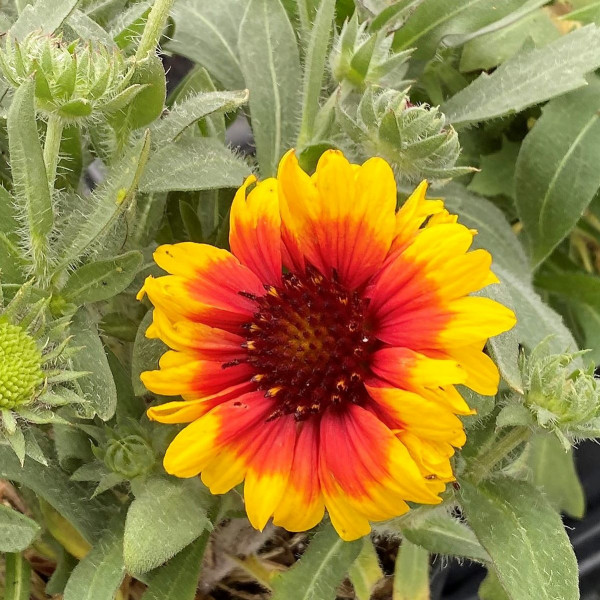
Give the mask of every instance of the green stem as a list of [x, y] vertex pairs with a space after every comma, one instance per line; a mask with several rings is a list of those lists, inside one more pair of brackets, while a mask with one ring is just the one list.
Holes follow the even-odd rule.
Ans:
[[156, 0], [149, 14], [135, 57], [137, 61], [145, 59], [151, 53], [155, 50], [158, 45], [161, 35], [171, 9], [176, 0]]
[[475, 460], [475, 464], [471, 470], [470, 479], [476, 484], [482, 481], [491, 471], [496, 465], [523, 443], [529, 440], [532, 431], [527, 427], [519, 426], [513, 428], [489, 448], [485, 449]]
[[63, 121], [59, 116], [52, 114], [48, 119], [43, 152], [43, 155], [49, 187], [52, 192], [54, 185], [59, 157], [59, 153], [62, 136], [63, 126]]

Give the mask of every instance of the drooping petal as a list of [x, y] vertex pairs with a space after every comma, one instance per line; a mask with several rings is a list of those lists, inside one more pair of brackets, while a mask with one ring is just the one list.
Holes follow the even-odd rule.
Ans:
[[341, 282], [350, 289], [358, 288], [379, 268], [388, 252], [394, 235], [394, 213], [396, 201], [396, 188], [392, 170], [386, 162], [377, 158], [370, 159], [361, 166], [351, 165], [339, 151], [329, 150], [321, 156], [315, 173], [311, 178], [302, 171], [293, 153], [288, 153], [282, 160], [278, 177], [280, 186], [280, 201], [283, 221], [291, 239], [290, 246], [299, 248], [308, 261], [328, 277], [334, 270]]
[[153, 304], [161, 309], [172, 322], [186, 319], [235, 332], [239, 331], [239, 326], [250, 319], [257, 305], [241, 292], [261, 296], [265, 291], [260, 281], [252, 271], [243, 265], [229, 252], [205, 244], [181, 243], [180, 244], [160, 246], [154, 254], [156, 262], [173, 275], [156, 278], [148, 277], [138, 295], [140, 300], [146, 293]]
[[256, 274], [263, 283], [277, 285], [281, 283], [282, 264], [281, 251], [281, 221], [278, 196], [278, 183], [276, 179], [270, 178], [258, 183], [248, 195], [247, 188], [256, 181], [255, 176], [249, 176], [236, 194], [232, 204], [230, 216], [230, 232], [229, 239], [232, 252], [239, 260]]
[[320, 522], [324, 513], [324, 502], [318, 477], [319, 455], [319, 424], [314, 420], [308, 420], [300, 423], [295, 448], [293, 461], [287, 488], [279, 504], [275, 510], [273, 521], [275, 525], [283, 527], [289, 531], [304, 531], [310, 529]]
[[172, 322], [161, 309], [155, 308], [153, 312], [153, 321], [146, 331], [146, 337], [153, 339], [160, 339], [171, 348], [194, 356], [199, 359], [225, 362], [245, 358], [246, 352], [242, 347], [243, 337], [227, 331], [184, 319]]

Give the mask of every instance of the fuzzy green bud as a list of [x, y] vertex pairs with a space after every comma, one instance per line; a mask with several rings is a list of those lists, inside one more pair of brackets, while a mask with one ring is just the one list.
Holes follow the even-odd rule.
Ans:
[[20, 42], [7, 35], [5, 47], [0, 50], [0, 69], [9, 84], [16, 88], [29, 78], [35, 77], [36, 108], [46, 115], [57, 115], [66, 120], [76, 120], [91, 117], [94, 113], [111, 112], [122, 107], [135, 95], [137, 86], [128, 86], [132, 73], [117, 49], [110, 49], [100, 44], [74, 42], [70, 44], [64, 43], [60, 37], [33, 33]]
[[533, 415], [538, 426], [556, 432], [566, 447], [573, 440], [596, 436], [600, 427], [600, 380], [594, 376], [593, 367], [587, 370], [574, 367], [573, 362], [584, 353], [546, 354], [546, 345], [543, 341], [529, 356], [521, 355], [520, 364], [525, 389], [524, 402]]
[[36, 392], [44, 379], [42, 368], [43, 358], [35, 340], [23, 329], [19, 326], [4, 322], [0, 322], [0, 408], [12, 409], [29, 404], [34, 401]]
[[329, 61], [331, 70], [334, 80], [338, 83], [347, 82], [357, 89], [361, 90], [370, 85], [378, 85], [395, 88], [400, 88], [406, 85], [405, 75], [407, 70], [407, 62], [412, 50], [395, 53], [390, 52], [393, 36], [389, 36], [383, 31], [373, 34], [366, 33], [367, 22], [360, 25], [355, 11], [353, 18], [345, 22], [340, 33], [336, 35], [332, 48]]
[[399, 179], [403, 179], [409, 182], [417, 182], [423, 179], [443, 180], [466, 174], [474, 170], [469, 167], [455, 167], [460, 151], [460, 146], [457, 133], [452, 126], [446, 123], [445, 116], [437, 108], [424, 105], [418, 106], [411, 104], [406, 93], [390, 89], [384, 90], [369, 88], [362, 97], [357, 107], [338, 105], [337, 118], [344, 132], [356, 145], [365, 157], [380, 156], [386, 159], [394, 168]]
[[107, 443], [104, 454], [104, 461], [107, 467], [112, 471], [129, 479], [146, 474], [154, 467], [156, 460], [155, 454], [149, 443], [141, 436], [132, 434], [119, 439], [110, 439]]

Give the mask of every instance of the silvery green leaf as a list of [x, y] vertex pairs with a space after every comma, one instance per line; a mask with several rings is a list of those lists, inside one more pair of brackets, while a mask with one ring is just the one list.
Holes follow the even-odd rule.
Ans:
[[0, 504], [0, 529], [2, 532], [0, 539], [0, 552], [19, 552], [25, 550], [33, 541], [40, 531], [40, 526], [33, 520], [21, 513], [7, 506]]
[[79, 0], [38, 0], [26, 6], [8, 32], [13, 38], [22, 39], [32, 32], [39, 32], [43, 34], [52, 34], [57, 30], [72, 12], [78, 4]]

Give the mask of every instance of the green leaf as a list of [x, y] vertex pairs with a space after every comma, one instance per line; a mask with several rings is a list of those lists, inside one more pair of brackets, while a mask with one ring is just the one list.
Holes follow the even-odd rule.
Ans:
[[110, 419], [115, 413], [117, 401], [117, 395], [116, 388], [104, 349], [103, 344], [98, 334], [96, 324], [85, 309], [80, 309], [73, 318], [70, 331], [73, 337], [72, 345], [81, 349], [71, 357], [73, 369], [77, 371], [89, 372], [89, 374], [73, 382], [79, 394], [87, 400], [97, 415], [104, 421]]
[[93, 490], [86, 485], [70, 481], [65, 473], [54, 463], [49, 461], [47, 467], [26, 457], [24, 469], [10, 448], [0, 445], [0, 477], [20, 483], [34, 491], [37, 495], [43, 498], [71, 523], [88, 542], [94, 541], [105, 526], [108, 511], [106, 506], [95, 500], [88, 500]]
[[115, 48], [115, 44], [111, 36], [94, 20], [88, 16], [85, 12], [76, 9], [72, 12], [67, 20], [67, 24], [74, 32], [78, 38], [96, 43], [100, 43], [108, 48]]
[[524, 41], [530, 38], [538, 48], [558, 38], [560, 33], [547, 12], [541, 9], [530, 13], [523, 18], [500, 30], [482, 36], [467, 43], [464, 47], [460, 62], [460, 71], [465, 72], [479, 70], [487, 70], [495, 67], [512, 57], [522, 48]]
[[478, 596], [480, 600], [511, 600], [507, 595], [494, 572], [489, 570], [484, 580], [481, 584], [478, 591]]
[[407, 524], [402, 526], [401, 530], [406, 539], [432, 553], [467, 558], [482, 563], [489, 561], [489, 556], [479, 543], [472, 530], [462, 522], [448, 514], [445, 508], [426, 511], [413, 519], [409, 519]]
[[108, 360], [114, 379], [117, 390], [117, 395], [118, 399], [116, 411], [116, 418], [119, 423], [126, 422], [131, 419], [139, 421], [146, 409], [144, 402], [134, 394], [129, 370], [124, 367], [112, 351], [108, 349]]
[[179, 202], [179, 208], [182, 220], [189, 240], [200, 243], [205, 241], [201, 222], [196, 211], [189, 203], [182, 199]]
[[301, 108], [300, 99], [301, 80], [299, 55], [294, 32], [280, 0], [250, 0], [240, 26], [239, 47], [243, 50], [240, 56], [247, 89], [251, 92], [249, 104], [258, 162], [262, 178], [266, 178], [275, 175], [279, 160], [285, 152], [295, 145]]
[[363, 539], [363, 546], [360, 553], [350, 568], [348, 574], [354, 589], [357, 600], [369, 600], [377, 583], [384, 577], [375, 548], [371, 540], [368, 536]]
[[146, 481], [138, 492], [128, 511], [125, 526], [123, 553], [128, 572], [135, 574], [144, 573], [161, 565], [195, 540], [206, 530], [213, 528], [206, 514], [206, 509], [211, 500], [209, 493], [202, 485], [198, 479], [182, 479], [155, 477]]
[[313, 130], [319, 108], [327, 57], [327, 53], [332, 33], [332, 26], [336, 5], [335, 0], [321, 0], [315, 21], [312, 27], [304, 66], [303, 100], [302, 105], [303, 109], [302, 118], [298, 140], [298, 147], [308, 146], [313, 137]]
[[361, 541], [345, 542], [341, 539], [330, 523], [322, 523], [301, 559], [287, 571], [276, 576], [272, 582], [273, 593], [272, 600], [334, 600], [336, 596], [336, 589], [359, 554], [363, 545]]
[[40, 531], [40, 526], [33, 520], [19, 512], [5, 505], [0, 505], [0, 529], [2, 533], [0, 540], [0, 552], [20, 552], [29, 547]]
[[117, 220], [134, 200], [138, 183], [147, 161], [150, 149], [149, 135], [146, 134], [112, 167], [105, 182], [98, 187], [87, 200], [81, 199], [80, 212], [73, 214], [65, 224], [60, 238], [61, 258], [58, 269], [61, 269], [80, 260], [82, 255], [94, 248], [111, 230]]
[[148, 125], [160, 117], [164, 107], [166, 96], [166, 77], [162, 61], [158, 56], [152, 55], [142, 60], [137, 62], [132, 76], [129, 85], [143, 86], [141, 91], [137, 92], [125, 110], [127, 114], [126, 121], [128, 127], [135, 129]]
[[125, 567], [123, 561], [123, 545], [121, 523], [115, 519], [110, 527], [99, 541], [74, 569], [65, 587], [64, 600], [114, 600], [117, 591], [125, 575]]
[[145, 395], [147, 391], [140, 379], [140, 374], [147, 370], [154, 370], [158, 368], [158, 363], [159, 359], [168, 349], [166, 345], [159, 339], [148, 339], [145, 334], [152, 321], [152, 311], [148, 311], [141, 322], [139, 326], [134, 344], [132, 358], [132, 385], [134, 393], [138, 396]]
[[32, 4], [28, 4], [19, 15], [19, 17], [9, 30], [9, 34], [14, 38], [21, 40], [29, 34], [35, 31], [41, 34], [52, 34], [58, 29], [75, 8], [80, 0], [38, 0]]
[[152, 131], [155, 143], [159, 146], [174, 140], [189, 127], [210, 114], [231, 112], [248, 101], [248, 90], [239, 91], [222, 91], [204, 92], [189, 96], [173, 107], [169, 114], [155, 125]]
[[140, 184], [140, 190], [145, 193], [178, 190], [202, 190], [228, 187], [237, 188], [250, 173], [250, 169], [244, 161], [236, 156], [217, 139], [196, 137], [181, 140], [164, 146], [152, 154]]
[[521, 600], [579, 600], [577, 561], [559, 515], [539, 492], [528, 483], [505, 477], [498, 477], [475, 486], [466, 481], [462, 481], [460, 494], [464, 511], [479, 540], [489, 554], [501, 584], [511, 598]]
[[179, 553], [164, 566], [154, 571], [148, 575], [148, 588], [141, 600], [194, 600], [196, 593], [203, 557], [210, 533], [206, 530], [197, 540]]
[[583, 24], [587, 24], [594, 23], [600, 26], [600, 2], [596, 1], [591, 1], [585, 5], [562, 16], [560, 20], [576, 21]]
[[558, 510], [566, 513], [575, 518], [582, 518], [585, 511], [585, 498], [583, 489], [575, 468], [574, 458], [572, 450], [567, 453], [558, 439], [553, 434], [538, 434], [533, 437], [528, 447], [527, 463], [531, 474], [531, 482], [537, 487], [543, 489], [551, 504]]
[[63, 299], [67, 302], [79, 305], [108, 299], [122, 292], [131, 284], [137, 273], [142, 261], [142, 254], [138, 251], [131, 251], [109, 260], [98, 261], [82, 266], [72, 273], [60, 293]]
[[392, 600], [430, 600], [429, 574], [429, 555], [428, 551], [414, 544], [407, 540], [403, 540], [398, 552], [395, 565], [393, 597]]
[[492, 75], [482, 74], [475, 81], [444, 103], [441, 108], [449, 122], [455, 125], [478, 122], [520, 111], [531, 106], [586, 85], [585, 74], [594, 70], [600, 66], [600, 53], [595, 51], [600, 41], [600, 29], [591, 25], [574, 31], [539, 49], [527, 48], [498, 67]]
[[509, 0], [502, 2], [491, 3], [486, 0], [424, 0], [417, 7], [404, 24], [398, 30], [395, 35], [392, 48], [396, 51], [412, 48], [417, 48], [412, 57], [423, 60], [433, 57], [438, 46], [447, 36], [460, 35], [474, 32], [504, 17], [521, 6], [523, 0]]
[[[174, 39], [167, 45], [169, 49], [203, 66], [227, 89], [239, 89], [245, 86], [238, 54], [238, 33], [242, 17], [247, 4], [247, 0], [221, 0], [217, 3], [200, 0], [178, 0], [171, 12], [176, 24]], [[242, 47], [242, 53], [247, 50]]]
[[516, 206], [527, 236], [533, 265], [538, 266], [575, 225], [600, 186], [600, 174], [595, 162], [600, 159], [600, 120], [597, 113], [600, 108], [600, 78], [593, 77], [588, 87], [554, 100], [544, 107], [542, 115], [523, 142], [516, 167]]
[[73, 570], [78, 562], [75, 557], [74, 557], [65, 550], [61, 548], [56, 567], [46, 586], [45, 591], [47, 595], [63, 594], [67, 582]]
[[495, 153], [481, 156], [480, 172], [476, 173], [467, 188], [471, 191], [489, 197], [503, 195], [509, 198], [514, 198], [515, 193], [514, 189], [514, 185], [515, 168], [520, 147], [520, 144], [511, 142], [505, 138], [501, 150]]
[[26, 235], [28, 252], [38, 275], [46, 275], [49, 254], [48, 239], [54, 223], [53, 207], [36, 123], [34, 105], [34, 80], [29, 80], [20, 86], [15, 93], [8, 113], [7, 124], [11, 162], [11, 166], [16, 204], [21, 218], [27, 229]]
[[31, 576], [31, 568], [28, 562], [22, 554], [11, 553], [7, 553], [5, 557], [5, 571], [4, 580], [5, 584], [4, 595], [4, 600], [30, 600]]

